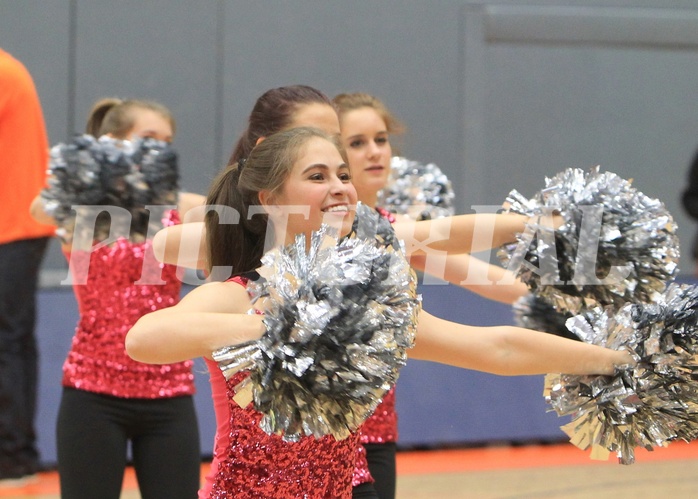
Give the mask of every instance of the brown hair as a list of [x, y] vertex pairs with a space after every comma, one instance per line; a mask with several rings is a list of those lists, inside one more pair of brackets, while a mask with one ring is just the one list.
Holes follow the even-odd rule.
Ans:
[[98, 100], [93, 106], [88, 117], [86, 128], [86, 133], [98, 137], [105, 134], [110, 134], [119, 139], [127, 139], [129, 133], [135, 124], [135, 111], [141, 109], [151, 110], [159, 114], [169, 122], [174, 133], [176, 126], [175, 120], [167, 107], [154, 101], [130, 99], [126, 100], [111, 97]]
[[269, 136], [280, 131], [287, 129], [293, 121], [294, 114], [301, 106], [314, 103], [324, 104], [334, 107], [331, 100], [326, 95], [312, 87], [305, 85], [291, 85], [268, 90], [258, 98], [248, 119], [248, 127], [238, 140], [228, 162], [232, 164], [248, 156], [260, 138]]
[[265, 241], [272, 237], [273, 233], [268, 234], [268, 218], [261, 208], [253, 208], [260, 206], [259, 193], [263, 191], [278, 192], [283, 186], [294, 164], [302, 153], [303, 148], [310, 139], [317, 137], [325, 139], [338, 146], [334, 139], [319, 129], [308, 127], [299, 127], [273, 134], [267, 137], [252, 149], [248, 158], [228, 166], [214, 181], [208, 194], [206, 205], [233, 208], [239, 215], [239, 221], [223, 220], [217, 211], [209, 211], [205, 218], [208, 254], [208, 270], [215, 266], [232, 266], [232, 275], [239, 275], [252, 271], [258, 267], [265, 248]]

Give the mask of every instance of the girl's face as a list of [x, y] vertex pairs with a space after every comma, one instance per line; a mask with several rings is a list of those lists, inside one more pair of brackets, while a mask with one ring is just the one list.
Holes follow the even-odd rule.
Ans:
[[290, 128], [303, 127], [314, 127], [319, 129], [331, 136], [339, 136], [340, 132], [340, 126], [338, 117], [336, 111], [330, 105], [319, 103], [309, 103], [301, 106], [294, 112], [292, 122]]
[[296, 234], [304, 233], [309, 236], [312, 231], [319, 229], [323, 222], [338, 228], [342, 236], [350, 232], [354, 217], [357, 200], [356, 190], [352, 184], [350, 170], [334, 144], [321, 137], [313, 137], [304, 145], [298, 158], [295, 162], [280, 192], [273, 194], [261, 195], [262, 201], [266, 206], [278, 234], [286, 234], [285, 241], [278, 241], [287, 244], [292, 242]]
[[386, 124], [376, 110], [369, 106], [349, 111], [343, 114], [341, 122], [341, 140], [350, 165], [354, 184], [361, 200], [365, 197], [374, 197], [386, 185], [390, 172], [390, 165], [392, 153]]
[[136, 137], [143, 138], [151, 138], [166, 142], [172, 142], [173, 136], [173, 130], [170, 121], [159, 113], [150, 109], [136, 109], [135, 114], [134, 124], [128, 135], [128, 138]]

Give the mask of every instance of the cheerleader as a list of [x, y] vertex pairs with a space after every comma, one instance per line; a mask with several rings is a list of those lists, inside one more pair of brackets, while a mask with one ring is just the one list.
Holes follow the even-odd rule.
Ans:
[[[209, 218], [206, 227], [209, 268], [216, 265], [232, 266], [236, 277], [232, 280], [204, 284], [191, 292], [177, 305], [142, 316], [126, 336], [126, 347], [129, 355], [142, 362], [161, 364], [202, 356], [210, 360], [213, 352], [227, 346], [255, 341], [265, 333], [260, 310], [252, 315], [247, 313], [252, 306], [243, 283], [261, 264], [268, 220], [277, 245], [289, 244], [301, 233], [308, 237], [330, 218], [340, 228], [342, 236], [348, 234], [352, 228], [357, 197], [348, 167], [332, 139], [316, 129], [296, 128], [272, 135], [257, 144], [244, 163], [235, 163], [221, 173], [207, 199], [207, 204], [231, 206], [241, 214], [241, 220], [247, 220], [246, 214], [261, 207], [265, 215], [237, 224], [219, 224], [214, 215]], [[219, 423], [212, 471], [199, 497], [351, 497], [358, 433], [345, 438], [305, 436], [298, 442], [286, 442], [280, 435], [264, 433], [257, 424], [261, 417], [251, 406], [243, 408], [233, 399], [239, 378], [231, 378], [223, 387], [223, 381], [212, 377], [215, 391], [226, 390], [227, 396], [217, 408]], [[416, 341], [410, 356], [505, 375], [560, 372], [610, 374], [616, 365], [633, 362], [627, 353], [575, 342], [525, 329], [507, 326], [485, 328], [460, 325], [441, 320], [422, 311], [418, 315]], [[524, 228], [527, 218], [515, 215], [494, 215], [496, 242], [508, 239]], [[452, 221], [459, 245], [473, 244], [473, 226], [479, 217], [465, 215]], [[288, 206], [308, 206], [308, 217], [289, 215]], [[419, 229], [417, 237], [425, 236]]]
[[[145, 364], [128, 358], [123, 345], [126, 333], [139, 317], [148, 312], [178, 303], [181, 285], [173, 265], [160, 265], [154, 260], [148, 234], [147, 211], [133, 198], [138, 194], [147, 205], [177, 204], [177, 210], [165, 209], [164, 225], [175, 224], [188, 209], [203, 202], [203, 196], [179, 192], [176, 156], [169, 146], [175, 131], [175, 122], [168, 109], [152, 101], [109, 99], [97, 101], [91, 112], [85, 135], [53, 148], [50, 183], [33, 202], [32, 213], [37, 220], [56, 225], [63, 243], [62, 248], [73, 269], [83, 269], [72, 275], [80, 317], [63, 370], [63, 388], [57, 422], [57, 455], [61, 494], [64, 499], [101, 498], [119, 499], [129, 447], [142, 498], [188, 498], [195, 496], [200, 484], [200, 449], [198, 423], [193, 400], [195, 389], [190, 359], [159, 366]], [[110, 205], [129, 210], [134, 217], [130, 230], [111, 241], [102, 239], [110, 230], [109, 222], [97, 217], [97, 227], [76, 227], [73, 204]], [[131, 180], [136, 173], [127, 169], [119, 176], [117, 168], [140, 161], [140, 174], [144, 174], [148, 162], [156, 179]], [[87, 169], [98, 174], [80, 177]]]
[[[421, 178], [407, 170], [417, 164], [392, 153], [391, 137], [404, 132], [404, 126], [377, 97], [364, 93], [342, 93], [333, 98], [340, 119], [341, 139], [352, 173], [352, 180], [361, 202], [376, 209], [392, 222], [409, 219], [424, 220], [453, 214], [452, 200], [453, 194], [448, 181], [438, 168], [431, 164], [429, 172], [420, 164], [421, 174], [428, 174], [429, 178]], [[398, 436], [397, 414], [395, 408], [395, 391], [391, 390], [371, 418], [366, 421], [362, 433], [362, 442], [366, 448], [369, 466], [377, 490], [381, 499], [391, 499], [395, 497], [396, 475], [396, 444]], [[503, 268], [490, 265], [467, 254], [453, 254], [445, 258], [439, 277], [491, 299], [510, 304], [529, 291], [522, 282], [512, 279], [513, 284], [490, 285], [506, 276], [506, 272]], [[426, 271], [429, 257], [413, 255], [409, 263], [418, 270]], [[486, 284], [475, 279], [467, 279], [468, 274], [486, 276]], [[393, 164], [400, 170], [401, 176], [393, 168]]]

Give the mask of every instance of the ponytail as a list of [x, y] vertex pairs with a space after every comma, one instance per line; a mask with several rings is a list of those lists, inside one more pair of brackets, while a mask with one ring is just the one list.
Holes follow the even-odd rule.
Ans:
[[[251, 206], [259, 205], [257, 193], [239, 188], [240, 170], [239, 163], [234, 163], [221, 172], [214, 181], [207, 198], [206, 206], [215, 206], [219, 209], [212, 209], [206, 213], [205, 220], [207, 239], [207, 268], [210, 273], [213, 267], [226, 266], [232, 267], [232, 275], [241, 275], [259, 267], [264, 250], [264, 245], [268, 222], [268, 216], [263, 212], [248, 216]], [[233, 221], [227, 217], [230, 208], [240, 217]]]
[[102, 130], [104, 119], [108, 112], [124, 102], [118, 98], [104, 98], [94, 103], [87, 120], [85, 132], [94, 137], [98, 137], [104, 134]]

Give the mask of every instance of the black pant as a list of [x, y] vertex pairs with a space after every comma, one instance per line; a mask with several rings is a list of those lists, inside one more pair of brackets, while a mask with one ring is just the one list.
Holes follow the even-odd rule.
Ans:
[[380, 499], [374, 487], [374, 483], [363, 483], [356, 486], [352, 488], [352, 499]]
[[14, 478], [32, 474], [38, 470], [39, 458], [35, 443], [36, 435], [34, 426], [37, 394], [38, 356], [35, 331], [36, 313], [36, 294], [39, 268], [47, 246], [48, 238], [43, 237], [0, 244], [0, 478]]
[[58, 469], [62, 499], [118, 499], [127, 462], [127, 445], [130, 440], [132, 457], [142, 499], [195, 499], [200, 485], [201, 456], [198, 427], [193, 398], [189, 396], [160, 399], [130, 399], [108, 396], [64, 387], [59, 410], [57, 428]]
[[364, 444], [369, 470], [375, 481], [373, 485], [380, 499], [394, 499], [396, 491], [396, 444], [392, 442], [380, 444]]

